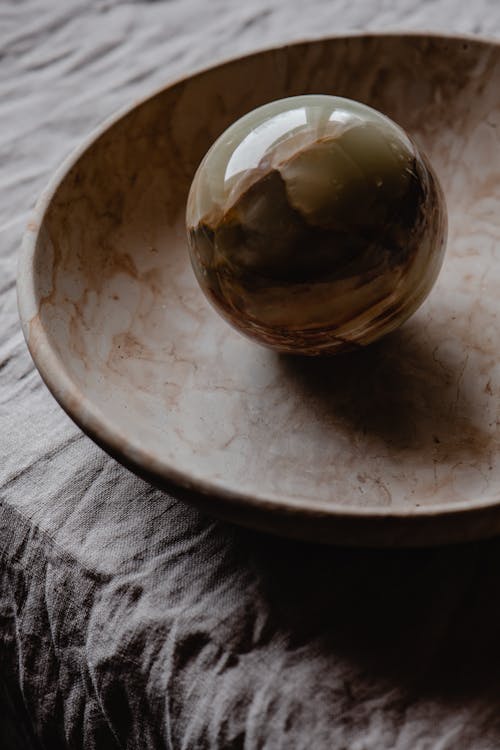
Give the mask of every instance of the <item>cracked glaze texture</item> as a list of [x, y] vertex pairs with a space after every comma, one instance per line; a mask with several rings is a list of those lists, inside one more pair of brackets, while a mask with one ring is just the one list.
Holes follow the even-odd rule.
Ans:
[[202, 289], [218, 311], [240, 332], [278, 351], [305, 354], [336, 353], [369, 344], [400, 326], [422, 303], [434, 283], [442, 263], [446, 234], [446, 212], [444, 199], [432, 169], [405, 133], [385, 116], [364, 105], [345, 98], [320, 95], [310, 95], [277, 100], [252, 111], [228, 128], [208, 151], [196, 173], [188, 196], [186, 219], [193, 267]]
[[[500, 232], [500, 47], [491, 44], [447, 38], [387, 36], [316, 41], [262, 53], [208, 71], [169, 88], [142, 103], [102, 133], [60, 179], [46, 209], [43, 201], [26, 240], [19, 287], [21, 314], [30, 349], [49, 387], [76, 421], [121, 461], [167, 487], [173, 482], [191, 489], [202, 506], [244, 523], [296, 535], [354, 543], [417, 544], [485, 535], [500, 530], [499, 348]], [[319, 91], [356, 99], [384, 112], [401, 125], [428, 155], [445, 192], [449, 217], [448, 251], [438, 282], [423, 307], [398, 331], [368, 349], [325, 362], [283, 356], [256, 346], [236, 334], [212, 311], [198, 288], [190, 266], [184, 228], [185, 199], [197, 165], [210, 144], [242, 113], [277, 98]]]

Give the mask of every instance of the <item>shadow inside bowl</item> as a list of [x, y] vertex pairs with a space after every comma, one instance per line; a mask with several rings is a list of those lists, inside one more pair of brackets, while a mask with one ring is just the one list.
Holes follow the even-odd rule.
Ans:
[[355, 434], [377, 440], [391, 450], [426, 457], [431, 463], [446, 459], [452, 454], [456, 463], [482, 460], [487, 455], [491, 442], [491, 433], [484, 429], [481, 419], [481, 404], [467, 379], [466, 370], [469, 355], [465, 351], [460, 359], [448, 356], [430, 325], [417, 316], [400, 329], [371, 346], [334, 357], [316, 358], [279, 355], [277, 365], [292, 390], [310, 404], [316, 418], [335, 429], [339, 421]]

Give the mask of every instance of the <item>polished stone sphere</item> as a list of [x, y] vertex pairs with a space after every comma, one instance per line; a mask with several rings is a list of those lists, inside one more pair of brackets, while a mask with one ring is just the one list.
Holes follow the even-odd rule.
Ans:
[[228, 128], [211, 147], [196, 172], [188, 198], [186, 219], [192, 265], [200, 286], [219, 313], [240, 332], [262, 344], [281, 351], [308, 354], [331, 353], [369, 344], [402, 324], [421, 305], [437, 278], [443, 259], [447, 226], [444, 197], [429, 163], [406, 133], [390, 119], [370, 107], [347, 99], [321, 95], [306, 95], [275, 101], [250, 112]]

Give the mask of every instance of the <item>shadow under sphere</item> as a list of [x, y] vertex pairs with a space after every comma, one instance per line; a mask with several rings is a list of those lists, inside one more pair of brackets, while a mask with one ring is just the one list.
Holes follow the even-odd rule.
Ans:
[[346, 429], [361, 437], [370, 438], [403, 459], [432, 464], [447, 460], [452, 455], [454, 462], [481, 460], [487, 452], [491, 437], [481, 426], [480, 409], [473, 390], [464, 375], [467, 359], [467, 353], [457, 362], [440, 350], [442, 343], [425, 320], [417, 316], [400, 329], [371, 346], [338, 356], [313, 358], [282, 355], [278, 356], [278, 365], [293, 390], [299, 393], [327, 430]]

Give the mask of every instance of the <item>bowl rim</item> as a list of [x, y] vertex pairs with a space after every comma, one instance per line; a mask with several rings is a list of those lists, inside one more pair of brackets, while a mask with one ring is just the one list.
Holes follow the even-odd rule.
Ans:
[[24, 337], [34, 363], [47, 387], [62, 408], [81, 430], [109, 454], [137, 474], [145, 476], [152, 482], [173, 492], [193, 494], [197, 497], [209, 496], [225, 504], [265, 513], [298, 514], [308, 518], [319, 517], [354, 521], [384, 519], [401, 520], [449, 517], [493, 509], [500, 504], [500, 497], [477, 501], [472, 498], [447, 503], [413, 505], [396, 509], [389, 507], [344, 505], [337, 502], [322, 501], [273, 493], [252, 493], [243, 491], [220, 479], [207, 479], [192, 472], [180, 470], [168, 461], [151, 456], [139, 443], [124, 439], [108, 417], [75, 383], [51, 342], [51, 337], [39, 322], [35, 277], [36, 250], [47, 212], [56, 193], [68, 173], [101, 136], [133, 111], [168, 90], [238, 62], [288, 48], [327, 42], [341, 42], [353, 39], [431, 39], [500, 48], [500, 39], [482, 35], [420, 30], [390, 30], [381, 32], [348, 32], [336, 35], [314, 36], [271, 46], [264, 46], [248, 53], [231, 57], [197, 68], [185, 75], [168, 81], [104, 119], [60, 164], [41, 193], [32, 211], [23, 235], [17, 270], [17, 305]]

